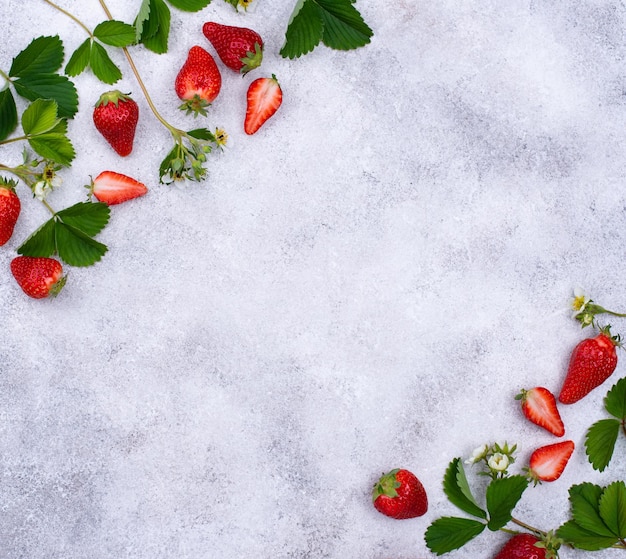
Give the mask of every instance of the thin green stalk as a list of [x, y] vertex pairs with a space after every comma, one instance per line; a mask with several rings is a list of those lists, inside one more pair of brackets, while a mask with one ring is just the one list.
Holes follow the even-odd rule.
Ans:
[[10, 138], [0, 141], [0, 145], [7, 144], [19, 141], [28, 140], [28, 136], [18, 136], [20, 137], [16, 137]]
[[518, 519], [512, 517], [511, 521], [521, 527], [529, 531], [541, 536], [546, 536], [546, 532], [533, 527]]
[[65, 10], [50, 0], [42, 0], [46, 3], [55, 9], [59, 11], [71, 19], [81, 27], [82, 27], [89, 36], [93, 39], [95, 38], [90, 29], [71, 13]]

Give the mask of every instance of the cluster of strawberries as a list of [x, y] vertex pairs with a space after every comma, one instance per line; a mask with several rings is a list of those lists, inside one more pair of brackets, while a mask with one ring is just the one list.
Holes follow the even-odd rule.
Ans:
[[[616, 349], [621, 346], [620, 335], [612, 336], [610, 326], [600, 327], [598, 333], [579, 342], [572, 351], [566, 375], [557, 398], [549, 389], [541, 386], [521, 391], [515, 398], [521, 402], [522, 413], [528, 420], [558, 437], [565, 436], [565, 428], [557, 404], [570, 405], [579, 401], [607, 380], [615, 371], [618, 361]], [[395, 469], [381, 477], [374, 487], [372, 496], [374, 506], [379, 512], [396, 519], [414, 518], [424, 515], [428, 509], [427, 494], [422, 484], [414, 474], [405, 469]], [[575, 448], [573, 440], [566, 440], [537, 448], [530, 456], [528, 466], [525, 470], [530, 481], [535, 483], [555, 481], [561, 476]], [[545, 559], [551, 555], [550, 546], [531, 533], [520, 533], [512, 536], [494, 559]], [[589, 298], [580, 295], [574, 298], [574, 316], [583, 326], [596, 325], [595, 314], [607, 313], [616, 316], [624, 316], [594, 304]]]
[[[176, 77], [174, 88], [179, 98], [184, 102], [179, 108], [193, 115], [206, 115], [206, 109], [216, 98], [220, 91], [222, 82], [220, 71], [212, 55], [200, 46], [193, 46], [189, 51], [187, 58]], [[95, 126], [119, 156], [126, 157], [132, 152], [139, 115], [138, 105], [130, 96], [114, 89], [101, 95], [93, 111], [93, 121]], [[223, 25], [207, 21], [203, 26], [203, 33], [215, 49], [220, 59], [228, 68], [243, 75], [260, 66], [263, 58], [263, 41], [259, 34], [248, 28]], [[28, 296], [39, 299], [55, 296], [60, 292], [66, 281], [61, 263], [56, 259], [43, 257], [17, 256], [11, 263], [11, 271], [18, 284]], [[250, 83], [247, 93], [247, 105], [243, 130], [250, 135], [256, 133], [265, 122], [276, 113], [282, 102], [282, 91], [276, 76], [258, 78]], [[118, 204], [142, 196], [148, 192], [146, 185], [131, 177], [112, 171], [103, 171], [89, 185], [89, 193], [99, 201], [111, 205]], [[0, 246], [6, 244], [12, 235], [21, 210], [20, 200], [15, 191], [16, 182], [3, 179], [0, 183]]]

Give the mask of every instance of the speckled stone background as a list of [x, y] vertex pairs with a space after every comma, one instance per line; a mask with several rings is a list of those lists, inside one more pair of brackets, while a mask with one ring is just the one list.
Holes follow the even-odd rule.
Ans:
[[[28, 300], [13, 281], [8, 267], [18, 245], [47, 218], [46, 210], [20, 185], [23, 212], [12, 240], [0, 250], [0, 555], [1, 559], [426, 559], [424, 530], [436, 517], [457, 514], [440, 485], [448, 462], [487, 441], [519, 443], [518, 466], [523, 467], [532, 449], [555, 439], [524, 421], [513, 398], [520, 388], [541, 384], [558, 392], [572, 347], [587, 334], [571, 319], [567, 301], [578, 285], [609, 309], [626, 310], [626, 6], [615, 0], [527, 0], [357, 1], [356, 6], [375, 33], [370, 46], [341, 53], [322, 47], [293, 62], [278, 55], [295, 1], [259, 0], [255, 11], [242, 14], [218, 0], [196, 15], [173, 10], [169, 53], [158, 56], [138, 46], [131, 51], [160, 112], [179, 127], [198, 125], [179, 112], [172, 81], [193, 44], [211, 48], [200, 29], [207, 20], [256, 28], [266, 40], [263, 68], [244, 78], [223, 70], [223, 88], [203, 125], [226, 127], [233, 146], [210, 159], [208, 180], [200, 184], [158, 185], [158, 165], [171, 145], [167, 131], [153, 118], [121, 52], [111, 52], [125, 75], [116, 88], [134, 93], [141, 111], [135, 149], [129, 158], [119, 159], [92, 127], [91, 108], [106, 87], [88, 73], [75, 78], [81, 107], [69, 130], [79, 155], [49, 202], [61, 209], [85, 198], [83, 185], [105, 168], [129, 174], [149, 185], [148, 196], [114, 208], [109, 226], [98, 237], [110, 250], [96, 267], [71, 269], [65, 290], [53, 301]], [[621, 362], [613, 379], [577, 405], [562, 408], [566, 429], [578, 447], [560, 481], [527, 490], [515, 515], [542, 529], [554, 529], [568, 518], [567, 488], [584, 480], [604, 485], [625, 477], [624, 436], [618, 441], [615, 460], [600, 474], [587, 463], [583, 442], [588, 426], [606, 416], [601, 401], [612, 382], [625, 374]], [[80, 27], [42, 1], [3, 0], [1, 13], [0, 68], [7, 71], [13, 57], [37, 35], [59, 34], [69, 55], [87, 36]], [[394, 467], [407, 467], [421, 478], [431, 499], [429, 512], [420, 519], [393, 521], [373, 510], [369, 494], [376, 477]], [[276, 73], [284, 90], [283, 107], [256, 136], [243, 134], [246, 87], [253, 77]], [[507, 536], [487, 532], [449, 558], [492, 557]], [[92, 29], [105, 16], [96, 0], [58, 0]], [[140, 1], [107, 0], [115, 19], [132, 22]], [[0, 145], [0, 164], [18, 164], [23, 144]], [[613, 320], [614, 332], [626, 333], [626, 321]], [[624, 552], [609, 550], [592, 556], [607, 559]], [[563, 559], [590, 555], [565, 549]]]

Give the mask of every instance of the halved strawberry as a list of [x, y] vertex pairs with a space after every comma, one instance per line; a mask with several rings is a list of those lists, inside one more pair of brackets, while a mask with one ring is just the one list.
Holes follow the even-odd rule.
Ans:
[[91, 193], [100, 201], [110, 205], [114, 205], [145, 195], [148, 191], [147, 187], [142, 183], [128, 176], [112, 171], [102, 171], [92, 182], [88, 187]]
[[247, 96], [247, 108], [244, 125], [244, 129], [247, 134], [252, 135], [272, 116], [276, 113], [282, 102], [282, 90], [274, 74], [271, 78], [267, 77], [258, 78], [251, 83], [248, 89]]
[[522, 389], [520, 393], [516, 397], [521, 403], [522, 412], [529, 421], [545, 429], [556, 436], [561, 438], [565, 433], [564, 425], [557, 407], [556, 398], [547, 388], [541, 387], [536, 387], [529, 390]]
[[544, 446], [536, 449], [532, 454], [529, 460], [529, 466], [527, 469], [528, 477], [536, 484], [543, 481], [549, 482], [554, 481], [559, 478], [562, 474], [575, 448], [574, 442], [570, 440]]

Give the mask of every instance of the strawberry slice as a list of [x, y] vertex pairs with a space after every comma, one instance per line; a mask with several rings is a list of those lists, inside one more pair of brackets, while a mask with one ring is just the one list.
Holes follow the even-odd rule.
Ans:
[[564, 425], [557, 407], [556, 398], [547, 388], [541, 387], [536, 387], [529, 390], [522, 390], [515, 398], [521, 401], [521, 406], [523, 414], [531, 422], [545, 429], [559, 438], [565, 434], [565, 430]]
[[110, 205], [114, 205], [145, 195], [148, 191], [147, 187], [142, 183], [128, 176], [112, 171], [103, 171], [94, 179], [89, 187], [91, 193], [100, 201]]
[[249, 135], [253, 134], [271, 117], [276, 113], [282, 102], [282, 90], [274, 74], [271, 78], [267, 77], [258, 78], [251, 83], [248, 89], [247, 96], [247, 108], [244, 125], [245, 132]]
[[529, 460], [528, 477], [536, 484], [543, 481], [548, 482], [554, 481], [560, 477], [564, 470], [574, 450], [575, 446], [573, 441], [568, 440], [561, 442], [544, 446], [536, 449], [532, 454]]

